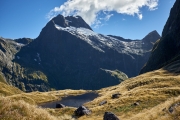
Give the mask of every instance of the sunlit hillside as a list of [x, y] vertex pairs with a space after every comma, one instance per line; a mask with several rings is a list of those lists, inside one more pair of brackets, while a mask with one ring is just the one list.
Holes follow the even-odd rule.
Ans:
[[[80, 117], [79, 120], [102, 120], [105, 111], [110, 111], [117, 115], [120, 119], [127, 120], [141, 120], [139, 119], [148, 120], [170, 120], [179, 119], [180, 112], [178, 104], [174, 109], [173, 107], [173, 111], [174, 112], [170, 113], [169, 108], [175, 104], [180, 102], [180, 78], [179, 69], [180, 65], [178, 61], [177, 61], [172, 64], [162, 69], [150, 72], [127, 80], [123, 82], [119, 85], [102, 89], [97, 91], [101, 96], [90, 102], [85, 104], [91, 111], [92, 109], [92, 114], [87, 116]], [[7, 97], [1, 97], [1, 101], [5, 101], [5, 102], [2, 107], [1, 103], [1, 111], [7, 110], [5, 112], [1, 112], [1, 114], [9, 113], [14, 112], [19, 112], [16, 114], [20, 114], [19, 108], [20, 109], [26, 109], [26, 107], [30, 107], [31, 101], [26, 99], [28, 98], [35, 102], [34, 104], [57, 99], [57, 97], [60, 97], [64, 95], [64, 92], [69, 92], [69, 95], [74, 94], [81, 94], [87, 92], [82, 90], [83, 91], [63, 90], [65, 91], [55, 91], [44, 93], [39, 92], [27, 93], [22, 93], [14, 95]], [[45, 118], [49, 120], [52, 116], [58, 118], [56, 117], [69, 116], [73, 116], [73, 112], [76, 108], [50, 109], [41, 110], [38, 107], [37, 110], [40, 110], [42, 114], [46, 113], [48, 110], [50, 117]], [[8, 103], [13, 105], [15, 104], [19, 104], [19, 100], [18, 102], [15, 98], [23, 100], [29, 103], [22, 102], [25, 108], [20, 105], [15, 105], [14, 109], [5, 108], [11, 106], [3, 106]], [[119, 98], [113, 99], [111, 98], [113, 93], [120, 93]], [[98, 104], [103, 101], [106, 100], [108, 103], [101, 106]], [[23, 115], [31, 116], [31, 113]], [[33, 109], [36, 109], [35, 106], [32, 106]], [[30, 109], [32, 108], [27, 108]]]
[[[68, 17], [58, 16], [60, 19], [55, 18], [50, 21], [40, 34], [36, 40], [25, 40], [27, 46], [0, 37], [1, 38], [0, 49], [0, 96], [0, 120], [103, 120], [115, 120], [111, 117], [122, 120], [180, 120], [180, 38], [180, 26], [179, 22], [180, 16], [180, 0], [176, 0], [174, 5], [170, 12], [170, 15], [164, 28], [161, 38], [156, 34], [159, 40], [152, 42], [150, 38], [153, 38], [152, 33], [157, 33], [155, 31], [148, 35], [148, 39], [144, 41], [135, 41], [129, 40], [125, 42], [119, 41], [117, 36], [112, 37], [94, 33], [88, 24], [81, 24], [84, 22], [81, 17], [75, 16]], [[112, 71], [118, 65], [129, 72], [140, 72], [140, 75], [130, 78], [124, 73], [118, 70]], [[154, 46], [149, 57], [150, 52], [150, 45], [147, 51], [140, 51], [147, 46], [145, 42], [150, 43]], [[77, 109], [76, 103], [74, 97], [79, 97], [81, 102], [82, 106]], [[75, 107], [61, 103], [64, 99], [70, 103], [76, 104]], [[70, 19], [83, 21], [82, 23], [74, 24]], [[85, 97], [81, 97], [86, 93], [91, 94], [84, 103]], [[156, 0], [150, 5], [150, 0], [147, 2], [151, 7], [156, 5]], [[140, 66], [149, 58], [148, 61], [140, 71]], [[51, 103], [52, 107], [42, 106], [47, 103]], [[104, 44], [95, 44], [99, 39]], [[71, 43], [72, 46], [67, 46], [63, 43]], [[14, 57], [19, 63], [19, 64], [14, 63]], [[27, 68], [31, 67], [34, 69], [24, 69], [25, 64]], [[107, 112], [111, 112], [110, 116], [106, 116]], [[62, 38], [62, 43], [57, 44], [61, 39], [58, 38]], [[63, 53], [58, 55], [57, 50]], [[18, 53], [21, 48], [25, 50]], [[144, 53], [145, 58], [140, 59]], [[19, 42], [25, 41], [20, 38]], [[138, 45], [141, 48], [134, 48]], [[36, 47], [38, 51], [33, 51]], [[14, 56], [17, 52], [19, 56]], [[18, 65], [22, 62], [22, 67]], [[69, 0], [70, 3], [76, 3]], [[142, 17], [139, 11], [138, 15]], [[60, 24], [59, 20], [64, 22]], [[59, 25], [65, 25], [64, 28]], [[126, 63], [128, 67], [125, 67], [125, 61]], [[38, 92], [40, 91], [49, 91], [47, 92]], [[100, 63], [105, 66], [101, 67]], [[9, 47], [8, 41], [11, 43]], [[92, 89], [90, 90], [82, 90], [84, 89]], [[82, 34], [84, 29], [85, 34]], [[124, 48], [121, 51], [120, 47]], [[90, 99], [95, 94], [96, 96]], [[90, 30], [92, 34], [88, 33]], [[71, 88], [78, 90], [68, 89]], [[88, 53], [86, 50], [90, 50]], [[64, 59], [66, 55], [67, 59]], [[123, 57], [123, 63], [121, 60]], [[137, 62], [134, 61], [136, 58]], [[53, 43], [53, 38], [55, 38]], [[78, 46], [77, 48], [73, 46]], [[104, 69], [109, 67], [109, 69]], [[48, 73], [46, 78], [46, 73]]]
[[[86, 104], [87, 106], [93, 110], [93, 112], [92, 116], [81, 118], [83, 119], [87, 118], [92, 119], [92, 118], [97, 119], [98, 115], [100, 120], [101, 119], [104, 112], [107, 111], [111, 111], [115, 113], [117, 115], [124, 120], [125, 119], [130, 120], [128, 119], [137, 120], [141, 119], [146, 120], [153, 120], [158, 119], [156, 120], [162, 119], [167, 120], [174, 119], [180, 116], [179, 106], [177, 104], [177, 107], [172, 114], [169, 111], [170, 106], [173, 106], [173, 104], [180, 102], [180, 67], [179, 61], [177, 61], [162, 69], [158, 70], [147, 73], [127, 80], [122, 83], [119, 85], [107, 88], [102, 89], [98, 91], [101, 96], [93, 101]], [[116, 99], [112, 99], [111, 96], [115, 93], [121, 93], [120, 97]], [[107, 100], [107, 104], [103, 105], [104, 106], [99, 106], [99, 103], [104, 100]], [[134, 103], [138, 103], [138, 105], [134, 105]]]

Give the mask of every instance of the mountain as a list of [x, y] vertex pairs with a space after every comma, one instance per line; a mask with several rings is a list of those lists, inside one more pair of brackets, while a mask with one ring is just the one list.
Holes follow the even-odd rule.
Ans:
[[[26, 69], [25, 69], [19, 64], [13, 61], [15, 58], [16, 57], [16, 59], [20, 59], [20, 57], [18, 56], [14, 56], [21, 50], [21, 48], [26, 46], [26, 44], [17, 43], [16, 40], [2, 38], [1, 36], [0, 41], [0, 75], [2, 79], [0, 81], [2, 82], [3, 79], [4, 84], [5, 83], [9, 83], [8, 84], [19, 88], [24, 91], [33, 91], [35, 90], [46, 91], [48, 85], [46, 81], [46, 77], [42, 72], [34, 70]], [[29, 41], [33, 41], [31, 39], [27, 39]], [[22, 39], [18, 39], [18, 40], [22, 40]], [[41, 86], [38, 85], [41, 84]], [[25, 39], [27, 38], [22, 38]]]
[[13, 84], [18, 87], [26, 91], [32, 91], [37, 90], [42, 91], [46, 91], [52, 88], [59, 89], [69, 89], [67, 88], [76, 89], [101, 89], [99, 88], [115, 85], [126, 79], [128, 74], [129, 77], [137, 76], [140, 70], [149, 57], [150, 51], [155, 41], [160, 38], [159, 34], [155, 31], [151, 32], [142, 40], [126, 40], [116, 36], [108, 36], [100, 34], [95, 33], [85, 21], [79, 16], [71, 16], [65, 17], [59, 14], [58, 16], [49, 21], [45, 27], [42, 30], [39, 36], [34, 40], [28, 44], [23, 46], [20, 50], [15, 56], [12, 62], [19, 67], [12, 67], [17, 69], [15, 73], [16, 77], [12, 75], [8, 83]]
[[28, 44], [33, 41], [32, 39], [28, 38], [21, 38], [13, 40], [16, 41], [17, 43], [26, 44], [24, 45]]
[[177, 0], [174, 5], [172, 9], [171, 10], [170, 15], [167, 21], [165, 26], [164, 27], [162, 34], [162, 38], [156, 42], [152, 50], [150, 57], [148, 61], [142, 69], [140, 73], [142, 74], [143, 73], [159, 69], [166, 66], [167, 65], [178, 60], [180, 60], [180, 22], [179, 24], [180, 16], [179, 17], [180, 9], [180, 1], [178, 0]]
[[[180, 61], [179, 54], [178, 52], [173, 55], [169, 54], [165, 55], [169, 57], [170, 61], [161, 63], [163, 67], [157, 70], [153, 69], [153, 71], [146, 73], [137, 76], [124, 81], [120, 84], [101, 89], [95, 92], [100, 95], [92, 101], [88, 102], [83, 105], [92, 111], [91, 114], [86, 115], [76, 118], [79, 120], [102, 120], [105, 112], [109, 111], [115, 115], [120, 119], [125, 120], [179, 120], [180, 116], [180, 68]], [[69, 93], [65, 95], [75, 95], [80, 94], [88, 92], [83, 90], [65, 90], [45, 92], [39, 92], [25, 93], [8, 85], [1, 73], [0, 75], [0, 93], [4, 97], [0, 96], [0, 118], [5, 119], [27, 119], [31, 117], [33, 119], [44, 119], [48, 120], [65, 119], [76, 119], [73, 112], [77, 109], [73, 107], [66, 107], [58, 110], [48, 109], [39, 108], [39, 106], [35, 107], [34, 104], [47, 102], [52, 101], [63, 98], [65, 93]], [[165, 26], [166, 29], [167, 23], [174, 29], [170, 29], [165, 36], [164, 36], [154, 44], [153, 50], [151, 54], [150, 60], [152, 59], [155, 61], [153, 65], [158, 65], [157, 62], [165, 53], [160, 53], [156, 56], [152, 58], [152, 56], [155, 52], [163, 52], [159, 50], [160, 48], [168, 52], [175, 51], [178, 46], [178, 38], [180, 34], [175, 34], [179, 29], [179, 22], [177, 21], [180, 16], [179, 6], [180, 4], [179, 0], [177, 0], [174, 5], [171, 11], [170, 16]], [[10, 42], [11, 47], [15, 48], [20, 46], [11, 41], [0, 38], [1, 47], [1, 51], [5, 51], [8, 42]], [[111, 97], [116, 94], [120, 95], [115, 98]], [[168, 40], [173, 44], [165, 44]], [[106, 69], [101, 70], [108, 72], [113, 72]], [[168, 51], [167, 46], [173, 48]], [[116, 74], [113, 75], [118, 75], [119, 71], [116, 70]], [[8, 50], [7, 54], [8, 53], [15, 53]], [[121, 39], [121, 37], [113, 36]], [[149, 66], [149, 62], [145, 68]], [[178, 27], [176, 30], [176, 25]]]

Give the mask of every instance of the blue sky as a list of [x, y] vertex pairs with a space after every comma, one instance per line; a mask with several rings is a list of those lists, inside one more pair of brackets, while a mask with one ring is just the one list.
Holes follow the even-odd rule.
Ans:
[[[86, 4], [87, 1], [88, 0], [73, 0], [74, 3], [67, 2], [67, 0], [0, 0], [0, 36], [6, 38], [10, 38], [14, 39], [23, 37], [34, 38], [38, 37], [39, 33], [53, 15], [59, 14], [59, 13], [67, 15], [78, 14], [82, 15], [88, 24], [89, 23], [91, 25], [94, 31], [103, 34], [108, 35], [110, 34], [132, 39], [141, 39], [150, 32], [154, 30], [157, 30], [161, 36], [163, 28], [166, 22], [169, 15], [170, 10], [176, 0], [143, 0], [146, 1], [151, 1], [151, 2], [144, 4], [137, 2], [142, 0], [129, 0], [133, 2], [122, 2], [125, 0], [113, 0], [108, 3], [109, 0], [98, 0], [100, 3], [95, 3], [92, 1]], [[93, 9], [82, 11], [75, 13], [78, 9], [87, 9], [89, 4]], [[84, 6], [82, 1], [84, 1], [85, 5]], [[118, 4], [114, 3], [118, 1]], [[157, 5], [154, 3], [158, 3]]]

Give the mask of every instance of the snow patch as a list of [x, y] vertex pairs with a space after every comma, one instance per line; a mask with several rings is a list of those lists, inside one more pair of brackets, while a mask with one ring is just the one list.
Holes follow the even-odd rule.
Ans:
[[25, 46], [25, 45], [20, 43], [16, 43], [17, 46]]
[[77, 19], [80, 17], [75, 15], [73, 17]]
[[41, 61], [40, 55], [41, 54], [37, 53], [38, 60]]
[[73, 22], [66, 19], [64, 20], [69, 23], [69, 22]]
[[72, 27], [73, 26], [67, 27], [65, 28], [60, 26], [56, 24], [55, 25], [56, 29], [63, 31], [69, 32], [71, 34], [85, 41], [98, 51], [105, 52], [106, 50], [105, 48], [107, 47], [115, 50], [121, 53], [132, 54], [136, 54], [140, 55], [143, 54], [142, 43], [142, 41], [132, 41], [130, 42], [122, 41], [112, 37], [100, 34], [98, 34], [89, 29], [81, 27], [80, 28]]
[[20, 59], [19, 55], [18, 57], [17, 55], [17, 59]]

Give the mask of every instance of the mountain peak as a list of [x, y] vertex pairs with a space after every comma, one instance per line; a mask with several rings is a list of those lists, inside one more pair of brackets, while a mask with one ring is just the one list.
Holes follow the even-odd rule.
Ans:
[[180, 1], [178, 0], [176, 0], [175, 4], [174, 5], [171, 10], [169, 17], [165, 25], [163, 30], [161, 39], [159, 41], [158, 40], [154, 46], [149, 59], [148, 61], [142, 69], [140, 73], [142, 74], [143, 73], [159, 69], [164, 67], [174, 61], [179, 59], [180, 53], [180, 26], [179, 22], [180, 18]]
[[58, 14], [60, 15], [58, 15], [51, 20], [52, 21], [56, 24], [60, 26], [65, 28], [66, 27], [70, 27], [70, 26], [78, 28], [83, 27], [81, 28], [86, 28], [92, 30], [90, 26], [84, 21], [82, 17], [78, 16], [71, 16], [63, 17], [65, 16]]
[[[151, 43], [149, 42], [154, 43], [159, 39], [160, 39], [160, 37], [159, 33], [155, 30], [151, 32], [142, 39], [142, 41], [146, 43]], [[153, 41], [152, 42], [152, 40], [153, 40]]]

